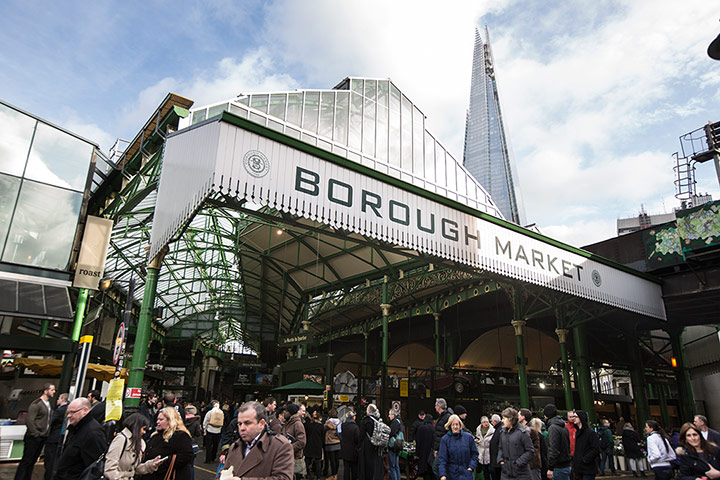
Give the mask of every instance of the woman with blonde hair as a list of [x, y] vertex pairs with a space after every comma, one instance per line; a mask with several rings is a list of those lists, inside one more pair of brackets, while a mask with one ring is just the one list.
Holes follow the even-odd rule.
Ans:
[[192, 480], [192, 464], [193, 456], [192, 439], [179, 414], [174, 407], [170, 406], [164, 408], [158, 412], [156, 430], [149, 439], [145, 458], [150, 459], [159, 456], [168, 459], [162, 462], [156, 471], [136, 478], [143, 480], [162, 480], [166, 478], [170, 480]]
[[438, 454], [438, 468], [440, 476], [440, 480], [472, 480], [474, 477], [474, 473], [478, 460], [478, 451], [473, 437], [470, 433], [463, 431], [464, 425], [462, 421], [458, 415], [452, 414], [445, 425], [445, 429], [449, 431], [442, 437]]

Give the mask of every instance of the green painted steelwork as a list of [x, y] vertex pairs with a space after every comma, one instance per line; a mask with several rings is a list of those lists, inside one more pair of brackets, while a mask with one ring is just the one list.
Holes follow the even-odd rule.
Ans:
[[76, 307], [76, 314], [75, 319], [73, 325], [72, 335], [71, 337], [74, 342], [78, 342], [80, 337], [81, 330], [83, 325], [83, 321], [86, 307], [89, 293], [88, 289], [81, 288], [79, 291], [78, 301]]
[[679, 405], [681, 418], [686, 419], [694, 418], [697, 413], [695, 405], [694, 397], [682, 339], [684, 328], [669, 328], [667, 331], [669, 335], [672, 347], [672, 352], [677, 362], [676, 368], [679, 397]]
[[39, 335], [42, 338], [46, 338], [49, 327], [50, 321], [46, 319], [42, 320]]
[[597, 423], [597, 417], [595, 409], [591, 375], [589, 361], [587, 351], [587, 341], [585, 329], [585, 324], [580, 324], [573, 327], [573, 338], [575, 350], [575, 368], [576, 378], [580, 400], [581, 408], [587, 412], [592, 425]]
[[665, 385], [659, 384], [657, 387], [658, 397], [661, 411], [662, 423], [663, 426], [670, 426], [670, 418], [667, 403], [666, 397], [669, 393], [667, 390]]
[[[128, 382], [128, 388], [141, 388], [143, 381], [150, 336], [151, 328], [152, 316], [155, 300], [158, 275], [160, 268], [160, 261], [156, 260], [157, 264], [149, 265], [147, 269], [143, 299], [132, 356], [132, 360]], [[130, 408], [138, 407], [140, 399], [136, 398], [125, 398], [125, 407]]]
[[439, 313], [433, 313], [434, 319], [434, 329], [435, 351], [436, 365], [440, 365], [441, 363], [440, 340], [440, 336], [439, 321], [441, 314]]
[[523, 320], [512, 322], [515, 329], [515, 334], [517, 354], [518, 380], [519, 385], [520, 403], [520, 408], [530, 408], [528, 385], [528, 380], [526, 366], [526, 361], [524, 347], [524, 341], [523, 330], [525, 322]]
[[642, 431], [645, 423], [650, 418], [650, 411], [648, 401], [648, 397], [646, 392], [647, 386], [645, 378], [645, 371], [640, 353], [638, 349], [638, 344], [635, 339], [628, 337], [626, 340], [627, 347], [630, 351], [633, 357], [633, 363], [630, 367], [630, 372], [634, 401], [636, 409], [636, 414], [638, 422], [638, 431]]

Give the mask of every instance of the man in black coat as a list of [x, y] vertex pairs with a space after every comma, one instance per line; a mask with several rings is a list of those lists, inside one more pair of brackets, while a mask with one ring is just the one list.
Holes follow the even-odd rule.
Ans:
[[44, 461], [45, 473], [44, 480], [52, 480], [53, 476], [53, 471], [59, 445], [61, 438], [62, 428], [68, 404], [68, 393], [61, 393], [58, 398], [57, 408], [53, 413], [50, 424], [50, 429], [45, 447]]
[[69, 434], [59, 461], [55, 480], [73, 480], [79, 478], [84, 469], [99, 458], [102, 453], [106, 451], [107, 445], [106, 436], [101, 426], [89, 412], [91, 407], [90, 403], [87, 398], [81, 397], [72, 401], [67, 408], [68, 428]]
[[442, 438], [448, 431], [445, 426], [452, 412], [448, 410], [446, 399], [441, 398], [437, 398], [435, 405], [436, 412], [438, 413], [438, 419], [435, 425], [435, 430], [433, 440], [433, 449], [434, 459], [432, 465], [432, 470], [436, 477], [439, 478], [438, 461], [437, 456]]
[[415, 441], [416, 432], [419, 427], [425, 423], [426, 414], [424, 410], [420, 410], [417, 416], [417, 418], [412, 424], [409, 430], [409, 441]]
[[105, 421], [106, 413], [106, 402], [102, 398], [99, 390], [93, 390], [88, 393], [87, 398], [90, 402], [91, 406], [90, 414], [102, 425]]
[[425, 480], [429, 480], [433, 479], [432, 466], [434, 459], [432, 448], [435, 428], [433, 424], [433, 420], [430, 415], [426, 415], [423, 423], [417, 429], [415, 433], [416, 451], [416, 456], [418, 460], [418, 478], [422, 478]]
[[489, 446], [490, 456], [490, 471], [494, 480], [501, 480], [501, 468], [497, 461], [500, 438], [503, 426], [501, 421], [501, 417], [497, 414], [491, 416], [491, 422], [494, 429], [493, 437], [492, 435]]
[[720, 445], [720, 433], [717, 431], [710, 428], [709, 429], [707, 417], [700, 415], [696, 415], [694, 418], [693, 424], [700, 430], [702, 435], [706, 441], [716, 443], [714, 444]]
[[574, 421], [577, 431], [575, 441], [575, 451], [572, 460], [572, 470], [574, 478], [582, 478], [590, 475], [595, 476], [597, 472], [597, 462], [600, 456], [600, 449], [598, 437], [594, 430], [590, 427], [587, 413], [582, 410], [575, 410], [576, 415]]
[[569, 434], [564, 421], [561, 417], [557, 415], [557, 410], [556, 406], [552, 404], [547, 404], [544, 409], [544, 414], [546, 418], [546, 423], [548, 427], [548, 468], [547, 475], [548, 479], [563, 480], [569, 480], [572, 462], [570, 454], [570, 443]]
[[343, 480], [358, 480], [358, 451], [360, 444], [360, 439], [359, 428], [356, 422], [356, 416], [354, 411], [351, 410], [346, 413], [346, 419], [341, 426], [341, 445], [340, 456], [343, 461]]

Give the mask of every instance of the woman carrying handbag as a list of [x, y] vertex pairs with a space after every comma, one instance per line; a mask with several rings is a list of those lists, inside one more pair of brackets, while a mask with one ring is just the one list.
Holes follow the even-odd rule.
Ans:
[[156, 430], [150, 438], [147, 445], [147, 450], [145, 454], [146, 459], [154, 458], [159, 455], [163, 461], [155, 472], [137, 476], [138, 480], [192, 480], [192, 465], [193, 455], [192, 440], [180, 416], [174, 407], [165, 407], [158, 413]]
[[134, 479], [135, 474], [141, 475], [155, 472], [162, 461], [160, 455], [142, 462], [146, 444], [142, 438], [150, 424], [149, 420], [143, 415], [136, 413], [126, 418], [124, 422], [124, 428], [112, 441], [105, 456], [104, 477], [108, 480]]

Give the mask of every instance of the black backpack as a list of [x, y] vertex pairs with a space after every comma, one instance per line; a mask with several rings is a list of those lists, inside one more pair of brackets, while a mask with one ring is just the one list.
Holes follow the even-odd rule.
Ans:
[[610, 447], [610, 443], [607, 435], [605, 430], [601, 430], [597, 432], [599, 442], [599, 446], [601, 450], [605, 450], [609, 448]]

